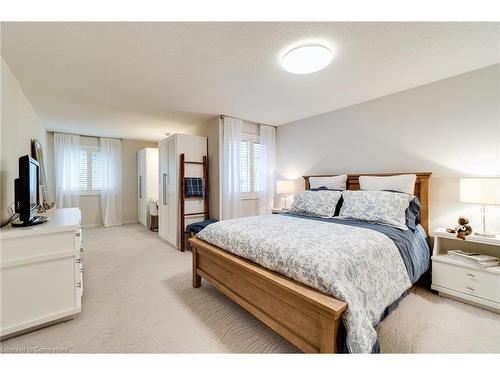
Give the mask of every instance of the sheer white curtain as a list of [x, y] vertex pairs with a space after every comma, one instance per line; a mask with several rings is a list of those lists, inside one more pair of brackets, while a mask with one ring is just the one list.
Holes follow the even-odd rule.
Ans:
[[106, 227], [122, 225], [122, 193], [121, 188], [122, 184], [121, 167], [121, 141], [117, 139], [100, 138], [100, 156], [102, 179], [102, 188], [100, 192], [102, 217], [104, 227]]
[[259, 214], [271, 214], [271, 209], [274, 205], [275, 177], [275, 156], [276, 130], [274, 126], [260, 125], [260, 145], [261, 145], [259, 157], [257, 161], [257, 169], [259, 185]]
[[241, 216], [240, 176], [240, 144], [242, 140], [242, 120], [225, 116], [223, 120], [223, 137], [221, 185], [221, 219], [228, 219]]
[[56, 203], [58, 208], [79, 207], [80, 183], [80, 137], [77, 135], [54, 133], [54, 157], [55, 175]]

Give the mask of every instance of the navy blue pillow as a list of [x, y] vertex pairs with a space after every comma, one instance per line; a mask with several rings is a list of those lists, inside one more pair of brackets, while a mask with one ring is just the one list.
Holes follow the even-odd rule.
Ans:
[[[343, 198], [342, 195], [337, 203], [336, 208], [334, 213], [334, 217], [339, 215], [343, 202]], [[336, 191], [343, 191], [345, 190], [335, 189], [330, 189], [324, 186], [321, 186], [317, 188], [312, 188], [308, 190], [313, 191], [319, 191], [323, 190]]]
[[420, 215], [421, 205], [419, 199], [415, 196], [410, 202], [409, 206], [406, 211], [406, 224], [408, 228], [414, 231], [419, 223], [420, 223]]

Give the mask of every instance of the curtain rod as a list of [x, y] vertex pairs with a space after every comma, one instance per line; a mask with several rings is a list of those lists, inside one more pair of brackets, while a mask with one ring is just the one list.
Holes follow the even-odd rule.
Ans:
[[[254, 121], [244, 119], [240, 119], [243, 121], [248, 122], [259, 125], [271, 126], [277, 128], [277, 126], [275, 125], [271, 125], [263, 123], [258, 123]], [[219, 117], [222, 121], [226, 115], [221, 114]], [[226, 116], [228, 117], [232, 117], [234, 116]], [[235, 116], [234, 118], [236, 118]]]
[[85, 134], [72, 133], [56, 131], [50, 130], [51, 131], [47, 131], [47, 133], [55, 134], [56, 133], [72, 135], [76, 135], [85, 137], [98, 138], [107, 138], [114, 139], [123, 140], [123, 138], [113, 137], [102, 137], [93, 135]]

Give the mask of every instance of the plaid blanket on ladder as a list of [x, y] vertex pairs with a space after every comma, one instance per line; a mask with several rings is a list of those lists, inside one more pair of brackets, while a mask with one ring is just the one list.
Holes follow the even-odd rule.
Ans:
[[185, 196], [188, 197], [204, 197], [204, 182], [203, 178], [197, 177], [187, 177], [184, 179], [185, 185]]

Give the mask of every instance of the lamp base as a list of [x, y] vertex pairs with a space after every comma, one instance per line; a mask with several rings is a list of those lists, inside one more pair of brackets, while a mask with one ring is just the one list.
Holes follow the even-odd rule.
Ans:
[[496, 236], [496, 234], [495, 233], [487, 232], [474, 232], [474, 235], [485, 238], [495, 238]]

